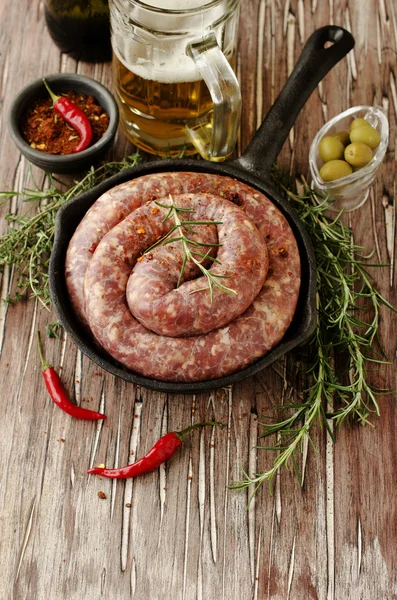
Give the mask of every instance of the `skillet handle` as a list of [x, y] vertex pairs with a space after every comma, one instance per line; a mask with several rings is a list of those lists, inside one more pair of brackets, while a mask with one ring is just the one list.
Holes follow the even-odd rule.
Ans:
[[[330, 25], [315, 30], [306, 43], [296, 64], [291, 74], [250, 143], [241, 157], [231, 162], [235, 167], [249, 172], [263, 179], [264, 174], [270, 174], [273, 165], [298, 115], [316, 86], [331, 69], [336, 64], [354, 47], [355, 40], [349, 31], [337, 26]], [[332, 46], [325, 48], [326, 42], [333, 42]]]

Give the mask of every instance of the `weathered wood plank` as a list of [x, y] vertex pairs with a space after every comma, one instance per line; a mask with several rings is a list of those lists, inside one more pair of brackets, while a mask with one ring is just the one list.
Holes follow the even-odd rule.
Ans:
[[[177, 396], [155, 393], [111, 377], [78, 352], [69, 339], [45, 340], [47, 358], [62, 369], [62, 378], [69, 393], [81, 405], [105, 410], [109, 419], [103, 424], [76, 422], [54, 408], [43, 387], [34, 335], [55, 317], [30, 300], [13, 306], [0, 305], [0, 356], [2, 416], [0, 423], [0, 558], [0, 599], [21, 600], [25, 598], [65, 600], [126, 598], [160, 600], [171, 595], [181, 600], [283, 600], [396, 599], [397, 586], [395, 482], [397, 478], [395, 421], [397, 409], [392, 396], [380, 399], [381, 419], [373, 419], [374, 427], [345, 427], [335, 431], [337, 442], [334, 446], [323, 427], [316, 428], [312, 438], [318, 452], [309, 451], [303, 458], [304, 486], [300, 491], [293, 473], [283, 471], [274, 481], [273, 495], [263, 485], [247, 511], [249, 493], [231, 490], [227, 486], [241, 477], [241, 470], [262, 472], [271, 466], [274, 454], [252, 447], [261, 442], [262, 422], [277, 405], [303, 400], [305, 381], [289, 356], [236, 387], [208, 394]], [[390, 149], [367, 203], [347, 219], [353, 227], [356, 242], [376, 251], [377, 260], [390, 266], [372, 270], [379, 289], [395, 306], [396, 138], [397, 102], [395, 64], [397, 45], [397, 12], [394, 0], [333, 0], [328, 3], [298, 0], [253, 0], [243, 2], [238, 59], [238, 70], [244, 101], [239, 153], [246, 147], [278, 93], [312, 29], [332, 22], [350, 28], [357, 41], [354, 51], [331, 71], [309, 99], [280, 155], [280, 163], [292, 173], [308, 175], [307, 153], [313, 136], [325, 121], [348, 107], [360, 104], [382, 104], [390, 121]], [[111, 88], [111, 65], [79, 63], [58, 52], [45, 29], [42, 1], [22, 0], [0, 5], [0, 65], [0, 187], [20, 190], [30, 184], [30, 169], [9, 138], [5, 124], [6, 110], [17, 91], [34, 78], [60, 70], [89, 74]], [[226, 428], [195, 431], [175, 458], [157, 472], [135, 481], [109, 481], [84, 474], [92, 464], [120, 465], [143, 455], [161, 434], [209, 418], [222, 421]], [[370, 376], [377, 386], [397, 389], [395, 345], [396, 315], [382, 308], [380, 338], [390, 365]], [[120, 133], [110, 156], [120, 159], [133, 149]], [[1, 275], [1, 299], [5, 298], [16, 286], [11, 270]], [[0, 217], [9, 211], [20, 214], [23, 208], [19, 201], [0, 208]], [[38, 185], [46, 185], [41, 170], [31, 170]], [[0, 233], [6, 232], [6, 222], [0, 218]]]

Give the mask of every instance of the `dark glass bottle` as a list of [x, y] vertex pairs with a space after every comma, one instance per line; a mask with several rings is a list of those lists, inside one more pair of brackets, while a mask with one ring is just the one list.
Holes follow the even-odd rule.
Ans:
[[45, 0], [45, 16], [48, 29], [52, 38], [61, 50], [76, 59], [91, 62], [103, 62], [111, 59], [110, 29], [109, 22], [109, 8], [107, 0]]

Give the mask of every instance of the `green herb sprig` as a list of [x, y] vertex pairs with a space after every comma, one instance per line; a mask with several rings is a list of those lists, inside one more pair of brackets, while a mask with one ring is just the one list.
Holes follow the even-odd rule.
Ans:
[[[286, 186], [281, 183], [278, 175], [277, 181], [306, 226], [314, 247], [317, 266], [317, 326], [306, 347], [306, 370], [310, 383], [305, 393], [305, 401], [277, 407], [286, 415], [283, 419], [278, 416], [273, 423], [261, 423], [264, 429], [262, 440], [274, 435], [276, 441], [272, 446], [259, 445], [258, 449], [276, 451], [276, 457], [268, 470], [258, 474], [243, 473], [243, 480], [234, 483], [231, 487], [237, 489], [252, 488], [252, 495], [266, 481], [272, 486], [275, 475], [282, 467], [293, 468], [300, 482], [302, 481], [298, 461], [306, 442], [313, 444], [311, 432], [314, 425], [321, 421], [333, 439], [330, 421], [338, 425], [348, 420], [354, 420], [362, 424], [368, 424], [370, 414], [379, 415], [378, 394], [387, 390], [376, 390], [368, 381], [368, 364], [380, 366], [386, 364], [380, 350], [376, 353], [380, 306], [395, 310], [377, 290], [367, 268], [373, 266], [367, 261], [372, 257], [363, 255], [364, 249], [354, 244], [352, 230], [343, 224], [340, 213], [332, 220], [327, 215], [328, 199], [319, 197], [304, 181], [301, 195], [294, 192], [290, 183]], [[371, 313], [370, 321], [365, 321], [357, 315], [360, 309]], [[336, 355], [344, 355], [346, 367], [342, 373]]]
[[[183, 214], [192, 212], [192, 208], [179, 207], [174, 204], [172, 196], [170, 195], [170, 204], [165, 204], [158, 202], [154, 202], [159, 206], [168, 210], [167, 214], [163, 220], [164, 222], [171, 218], [174, 218], [174, 223], [169, 232], [162, 237], [158, 241], [144, 252], [147, 253], [160, 244], [165, 245], [176, 242], [180, 242], [182, 247], [183, 255], [183, 260], [177, 284], [177, 288], [181, 285], [186, 265], [186, 263], [190, 260], [196, 265], [207, 280], [208, 287], [196, 289], [194, 293], [205, 290], [209, 290], [211, 299], [213, 299], [213, 290], [215, 286], [222, 290], [224, 293], [237, 295], [236, 291], [223, 285], [219, 280], [230, 277], [227, 275], [222, 275], [214, 273], [207, 269], [203, 263], [206, 259], [219, 264], [219, 260], [213, 257], [209, 253], [211, 248], [220, 246], [220, 244], [206, 243], [193, 240], [187, 236], [185, 232], [193, 233], [194, 229], [191, 227], [202, 225], [213, 225], [222, 224], [222, 222], [216, 221], [195, 221], [183, 219]], [[193, 249], [201, 246], [205, 246], [209, 247], [209, 251], [205, 254]], [[177, 232], [177, 237], [172, 237], [173, 232]]]
[[27, 293], [36, 298], [48, 309], [50, 302], [48, 272], [49, 260], [54, 240], [55, 218], [58, 211], [67, 201], [92, 188], [112, 175], [130, 167], [137, 165], [140, 161], [140, 154], [134, 154], [121, 161], [106, 163], [95, 169], [93, 168], [80, 180], [64, 191], [61, 188], [66, 184], [48, 173], [48, 186], [42, 191], [37, 185], [32, 189], [26, 189], [22, 192], [11, 191], [7, 192], [0, 192], [1, 205], [15, 197], [21, 197], [24, 203], [29, 204], [29, 209], [20, 215], [14, 214], [5, 215], [9, 225], [8, 231], [0, 240], [0, 271], [7, 265], [13, 267], [16, 278], [16, 293], [6, 299], [11, 303], [26, 297]]
[[[263, 439], [275, 435], [277, 441], [271, 446], [257, 446], [262, 449], [276, 451], [276, 457], [268, 470], [258, 474], [244, 473], [244, 478], [230, 487], [241, 489], [251, 488], [254, 493], [266, 480], [271, 486], [277, 472], [283, 467], [293, 467], [300, 482], [299, 456], [306, 442], [312, 443], [312, 428], [319, 422], [323, 423], [329, 433], [333, 437], [329, 421], [339, 425], [348, 420], [355, 420], [363, 424], [368, 423], [370, 415], [379, 415], [378, 392], [368, 381], [368, 363], [380, 367], [385, 364], [381, 353], [375, 351], [379, 326], [379, 313], [382, 305], [394, 310], [388, 301], [378, 292], [368, 271], [369, 263], [370, 256], [365, 256], [364, 249], [354, 244], [352, 230], [343, 224], [340, 214], [331, 220], [327, 215], [328, 200], [315, 194], [304, 181], [302, 193], [293, 192], [291, 182], [283, 183], [278, 173], [275, 180], [290, 200], [306, 227], [313, 243], [317, 265], [317, 328], [305, 348], [306, 372], [310, 381], [304, 401], [282, 406], [283, 416], [272, 423], [261, 423], [264, 428]], [[57, 186], [65, 184], [49, 174], [47, 190], [42, 191], [38, 188], [21, 192], [0, 192], [0, 204], [20, 195], [31, 206], [23, 216], [8, 215], [9, 232], [0, 239], [0, 267], [12, 266], [16, 275], [18, 292], [7, 301], [22, 299], [28, 291], [48, 308], [50, 301], [48, 286], [48, 264], [53, 242], [55, 217], [60, 207], [71, 198], [91, 188], [111, 175], [138, 163], [141, 158], [136, 154], [120, 162], [108, 163], [90, 172], [80, 181], [64, 192]], [[186, 210], [174, 206], [171, 201], [166, 218], [174, 218], [175, 223], [168, 235], [157, 243], [169, 243], [179, 239], [184, 245], [185, 259], [191, 258], [200, 266], [207, 254], [197, 254], [194, 243], [184, 233], [199, 222], [183, 220], [182, 213]], [[347, 356], [347, 368], [341, 374], [335, 364], [335, 352]], [[372, 315], [368, 322], [358, 318], [358, 310], [364, 308]], [[207, 270], [210, 275], [209, 286], [210, 292], [214, 285], [225, 287]], [[36, 215], [28, 215], [33, 207], [37, 208]], [[175, 238], [169, 238], [176, 230], [180, 234]], [[235, 293], [228, 288], [224, 289], [229, 293]]]

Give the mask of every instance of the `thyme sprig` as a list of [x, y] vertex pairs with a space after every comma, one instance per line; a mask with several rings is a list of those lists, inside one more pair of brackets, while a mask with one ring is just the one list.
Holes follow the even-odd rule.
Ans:
[[[394, 311], [390, 303], [379, 293], [367, 268], [373, 265], [368, 262], [372, 255], [364, 255], [364, 249], [353, 242], [353, 231], [342, 222], [340, 213], [332, 220], [327, 212], [329, 205], [328, 199], [315, 193], [303, 179], [302, 194], [295, 193], [289, 183], [287, 188], [278, 178], [278, 183], [304, 222], [313, 243], [317, 266], [317, 328], [302, 351], [306, 353], [306, 372], [309, 382], [304, 401], [278, 407], [286, 416], [269, 423], [261, 423], [264, 429], [261, 439], [273, 436], [277, 439], [272, 446], [259, 445], [257, 448], [277, 452], [272, 464], [264, 473], [253, 474], [244, 472], [242, 480], [234, 483], [231, 487], [238, 489], [251, 488], [253, 495], [266, 480], [271, 488], [275, 475], [282, 467], [293, 468], [301, 484], [302, 480], [299, 465], [299, 459], [307, 442], [313, 445], [312, 430], [316, 423], [322, 423], [333, 439], [332, 422], [339, 425], [348, 420], [368, 425], [371, 414], [379, 416], [378, 394], [387, 391], [375, 389], [368, 380], [368, 365], [375, 365], [379, 368], [386, 364], [380, 348], [376, 351], [378, 336], [380, 309], [382, 305]], [[370, 316], [368, 321], [358, 315], [363, 311]], [[339, 356], [343, 356], [345, 367], [341, 369]]]
[[[181, 243], [183, 254], [182, 264], [177, 284], [177, 288], [182, 284], [186, 263], [190, 260], [196, 265], [207, 280], [208, 287], [196, 289], [193, 293], [209, 289], [211, 301], [213, 300], [213, 294], [214, 286], [218, 287], [224, 293], [237, 295], [236, 291], [223, 285], [219, 280], [230, 277], [231, 276], [214, 273], [206, 268], [203, 263], [207, 259], [215, 263], [220, 264], [218, 260], [210, 255], [211, 248], [218, 247], [222, 244], [208, 243], [194, 240], [188, 237], [185, 232], [194, 233], [193, 227], [201, 225], [217, 225], [223, 223], [220, 221], [206, 221], [188, 220], [183, 218], [183, 214], [193, 212], [193, 209], [188, 207], [179, 207], [174, 204], [172, 196], [170, 195], [170, 204], [155, 202], [158, 206], [169, 210], [163, 220], [163, 223], [173, 217], [175, 223], [168, 232], [154, 244], [144, 252], [148, 253], [154, 248], [159, 245], [166, 245], [170, 243], [179, 242]], [[202, 246], [209, 247], [209, 251], [204, 254], [193, 248], [202, 247]], [[172, 235], [175, 231], [177, 233], [176, 237]]]
[[11, 303], [26, 297], [26, 293], [36, 298], [48, 309], [50, 302], [48, 272], [49, 260], [54, 240], [55, 218], [58, 211], [68, 200], [92, 188], [112, 175], [137, 164], [140, 160], [139, 154], [134, 154], [121, 161], [105, 163], [96, 169], [92, 168], [81, 180], [64, 190], [65, 183], [53, 175], [47, 173], [47, 187], [42, 191], [35, 183], [33, 189], [25, 189], [21, 192], [13, 191], [6, 191], [0, 192], [1, 205], [17, 197], [22, 198], [23, 202], [30, 207], [21, 214], [7, 214], [5, 218], [9, 225], [7, 233], [0, 238], [0, 271], [7, 266], [13, 267], [16, 278], [16, 293], [7, 297], [7, 302]]

